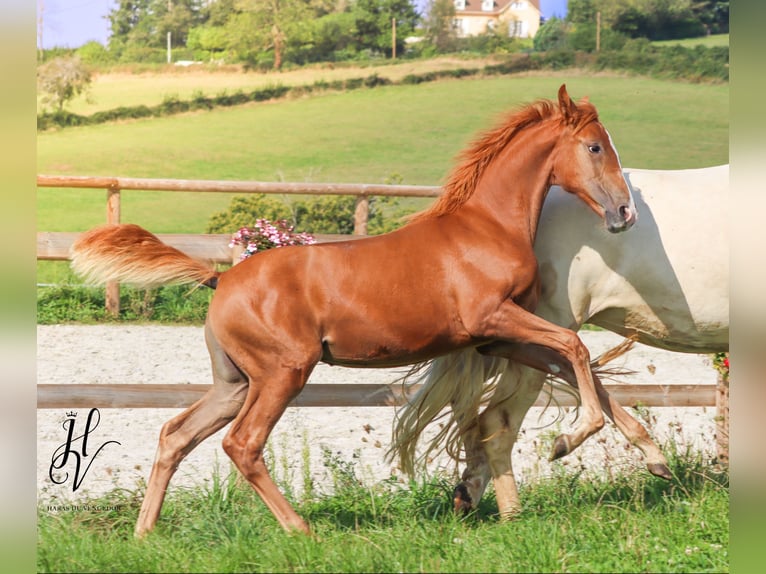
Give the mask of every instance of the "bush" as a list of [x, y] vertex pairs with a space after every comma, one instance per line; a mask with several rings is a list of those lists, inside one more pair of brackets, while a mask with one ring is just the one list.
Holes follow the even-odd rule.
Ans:
[[68, 56], [56, 58], [39, 66], [37, 70], [37, 81], [38, 89], [43, 95], [42, 102], [53, 107], [58, 111], [62, 110], [65, 103], [83, 93], [87, 93], [92, 81], [92, 75], [90, 70], [83, 62], [79, 56]]
[[697, 46], [689, 48], [680, 45], [664, 47], [653, 46], [647, 39], [627, 40], [623, 49], [618, 51], [603, 51], [599, 53], [594, 64], [597, 69], [619, 69], [637, 73], [669, 78], [697, 81], [702, 80], [714, 80], [729, 81], [729, 47], [713, 47]]
[[83, 62], [89, 65], [103, 65], [115, 62], [112, 56], [105, 46], [96, 41], [90, 41], [85, 44], [76, 50], [75, 54], [82, 59]]
[[[246, 196], [234, 196], [227, 210], [213, 214], [207, 226], [206, 233], [234, 233], [240, 228], [253, 226], [257, 220], [262, 219], [273, 221], [285, 220], [298, 231], [313, 234], [352, 234], [354, 230], [354, 217], [356, 205], [356, 198], [352, 196], [328, 196], [306, 199], [295, 199], [289, 202], [281, 200], [272, 195], [262, 194], [255, 194]], [[402, 213], [395, 198], [373, 197], [370, 201], [370, 210], [368, 220], [368, 234], [373, 235], [393, 230], [400, 225]]]

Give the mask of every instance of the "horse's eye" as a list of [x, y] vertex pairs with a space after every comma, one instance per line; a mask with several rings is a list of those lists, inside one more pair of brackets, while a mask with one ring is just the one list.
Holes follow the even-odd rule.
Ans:
[[597, 144], [593, 144], [588, 146], [589, 151], [594, 154], [602, 152], [601, 151], [601, 146]]

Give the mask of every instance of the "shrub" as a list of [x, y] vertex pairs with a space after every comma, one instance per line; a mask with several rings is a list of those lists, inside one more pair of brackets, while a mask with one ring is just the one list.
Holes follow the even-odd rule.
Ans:
[[[234, 196], [227, 211], [216, 212], [211, 216], [206, 233], [234, 233], [240, 228], [252, 226], [259, 219], [278, 221], [283, 220], [292, 227], [311, 234], [352, 234], [354, 230], [354, 218], [356, 203], [356, 198], [352, 196], [328, 196], [306, 199], [296, 199], [289, 202], [281, 200], [274, 196], [263, 194], [255, 194], [246, 196]], [[374, 197], [370, 199], [370, 208], [368, 220], [368, 234], [377, 234], [393, 230], [400, 225], [401, 213], [396, 198]]]
[[64, 104], [82, 93], [87, 93], [92, 81], [92, 75], [90, 70], [78, 56], [56, 58], [38, 67], [37, 74], [38, 89], [43, 95], [42, 102], [52, 106], [60, 112], [63, 108]]
[[89, 65], [103, 65], [113, 63], [114, 60], [107, 48], [97, 41], [90, 41], [85, 44], [76, 50], [75, 53], [85, 63]]

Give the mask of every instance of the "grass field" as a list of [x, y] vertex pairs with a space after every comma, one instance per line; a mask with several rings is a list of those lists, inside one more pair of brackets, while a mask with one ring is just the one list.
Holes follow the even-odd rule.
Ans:
[[607, 480], [564, 473], [522, 485], [520, 494], [525, 508], [521, 516], [512, 522], [498, 523], [493, 495], [484, 496], [477, 512], [463, 519], [450, 512], [451, 480], [432, 478], [403, 487], [394, 483], [365, 487], [356, 480], [353, 466], [334, 467], [333, 481], [340, 485], [332, 495], [294, 500], [299, 512], [310, 522], [316, 537], [285, 534], [251, 488], [236, 481], [215, 481], [206, 489], [172, 489], [169, 494], [157, 527], [145, 540], [137, 541], [131, 535], [143, 493], [115, 491], [87, 505], [93, 510], [52, 511], [42, 504], [38, 511], [37, 572], [78, 571], [185, 572], [728, 572], [728, 476], [717, 472], [691, 454], [670, 460], [675, 477], [670, 483], [641, 471]]
[[[573, 97], [590, 96], [615, 140], [624, 166], [661, 169], [692, 168], [728, 162], [728, 85], [695, 85], [647, 79], [567, 73], [439, 82], [416, 86], [395, 86], [341, 93], [330, 93], [303, 99], [251, 105], [203, 113], [68, 129], [38, 134], [38, 173], [168, 178], [379, 183], [395, 177], [408, 184], [439, 185], [452, 164], [454, 156], [480, 130], [489, 126], [501, 112], [537, 97], [554, 97], [561, 82], [566, 82]], [[210, 214], [229, 205], [228, 195], [199, 193], [124, 192], [122, 218], [158, 232], [203, 232]], [[79, 231], [104, 222], [104, 192], [98, 190], [39, 189], [37, 201], [38, 230]]]

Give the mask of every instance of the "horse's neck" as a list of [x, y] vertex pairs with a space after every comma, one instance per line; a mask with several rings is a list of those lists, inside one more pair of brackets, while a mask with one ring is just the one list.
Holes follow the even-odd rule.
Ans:
[[550, 177], [552, 169], [552, 152], [557, 141], [557, 134], [543, 125], [529, 128], [517, 136], [498, 156], [488, 167], [478, 183], [475, 191], [468, 204], [485, 211], [485, 220], [495, 220], [504, 228], [513, 231], [516, 236], [520, 231], [533, 244], [537, 233], [537, 229], [544, 202], [550, 186]]

